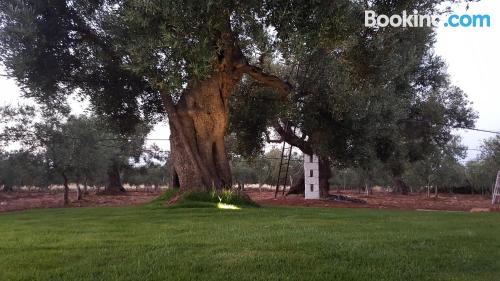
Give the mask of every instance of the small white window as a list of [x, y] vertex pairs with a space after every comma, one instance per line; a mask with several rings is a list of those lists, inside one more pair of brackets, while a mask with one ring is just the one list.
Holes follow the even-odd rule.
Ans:
[[310, 177], [313, 177], [314, 175], [313, 170], [310, 170]]
[[310, 163], [313, 163], [313, 155], [308, 156], [310, 157]]
[[310, 184], [310, 191], [313, 192], [314, 190], [314, 184]]

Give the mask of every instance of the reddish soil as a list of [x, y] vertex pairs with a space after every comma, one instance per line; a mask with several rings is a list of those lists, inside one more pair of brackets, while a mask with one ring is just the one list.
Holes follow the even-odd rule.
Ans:
[[491, 204], [491, 198], [475, 195], [451, 194], [439, 194], [437, 198], [427, 198], [425, 194], [398, 195], [386, 192], [376, 192], [368, 196], [357, 192], [343, 191], [339, 194], [350, 196], [354, 198], [365, 200], [366, 204], [347, 202], [342, 202], [327, 200], [305, 200], [302, 196], [292, 195], [284, 197], [279, 195], [275, 200], [273, 191], [263, 189], [261, 193], [256, 189], [249, 189], [245, 191], [253, 200], [262, 205], [286, 205], [295, 206], [318, 207], [347, 208], [365, 208], [388, 209], [430, 210], [457, 211], [470, 211], [475, 208], [475, 211], [500, 211], [500, 207], [498, 204], [493, 208]]
[[[313, 207], [353, 208], [397, 209], [420, 210], [467, 211], [483, 211], [487, 210], [500, 211], [500, 205], [492, 208], [490, 198], [477, 195], [447, 194], [439, 194], [438, 198], [428, 198], [423, 194], [400, 195], [384, 192], [375, 192], [371, 195], [360, 194], [355, 191], [342, 191], [340, 194], [367, 201], [366, 204], [325, 200], [306, 200], [301, 196], [292, 195], [284, 197], [280, 196], [275, 200], [274, 191], [266, 189], [261, 192], [256, 189], [246, 189], [245, 191], [253, 200], [262, 205], [279, 205]], [[14, 211], [37, 208], [64, 208], [62, 191], [36, 192], [19, 191], [17, 192], [0, 192], [0, 213]], [[137, 191], [129, 191], [124, 195], [104, 195], [93, 192], [87, 195], [80, 201], [76, 201], [76, 193], [70, 191], [70, 207], [118, 206], [127, 205], [135, 205], [147, 203], [162, 193], [162, 191], [153, 192]]]
[[94, 192], [84, 195], [82, 201], [76, 201], [76, 192], [70, 192], [70, 202], [69, 206], [64, 206], [63, 201], [63, 193], [59, 192], [33, 192], [20, 191], [16, 192], [0, 192], [0, 212], [18, 211], [27, 209], [40, 208], [82, 207], [107, 206], [136, 205], [146, 203], [158, 196], [162, 192], [127, 191], [124, 195], [99, 195]]

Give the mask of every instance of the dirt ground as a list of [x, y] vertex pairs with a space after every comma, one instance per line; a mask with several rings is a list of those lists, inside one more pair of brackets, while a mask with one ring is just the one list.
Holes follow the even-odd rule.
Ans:
[[274, 191], [268, 190], [263, 190], [260, 193], [258, 189], [249, 189], [245, 191], [253, 200], [262, 205], [285, 205], [315, 207], [350, 208], [365, 208], [388, 209], [430, 210], [463, 211], [500, 211], [500, 207], [498, 204], [493, 208], [491, 204], [491, 198], [478, 195], [448, 194], [439, 194], [437, 198], [427, 198], [425, 194], [397, 195], [386, 192], [375, 192], [371, 195], [361, 194], [356, 191], [342, 191], [338, 193], [331, 191], [331, 195], [338, 194], [345, 195], [364, 200], [368, 203], [365, 204], [327, 200], [306, 200], [301, 196], [292, 195], [284, 197], [280, 195], [275, 200], [274, 195]]
[[[24, 191], [18, 191], [16, 192], [0, 192], [0, 212], [6, 212], [17, 211], [36, 208], [58, 208], [65, 207], [63, 203], [63, 193], [59, 191], [41, 192], [34, 191], [30, 192]], [[134, 205], [146, 203], [150, 201], [159, 195], [161, 191], [154, 192], [136, 191], [129, 191], [123, 195], [97, 195], [96, 192], [91, 192], [87, 195], [85, 195], [81, 201], [76, 201], [76, 192], [70, 192], [70, 205], [66, 207], [80, 207], [109, 206]]]
[[[464, 211], [500, 211], [500, 205], [491, 206], [491, 198], [478, 195], [448, 194], [439, 194], [438, 198], [428, 198], [423, 194], [397, 195], [386, 192], [375, 192], [371, 195], [361, 194], [356, 191], [344, 191], [337, 193], [332, 191], [331, 194], [337, 194], [346, 195], [355, 198], [365, 200], [366, 204], [325, 200], [306, 200], [301, 196], [292, 195], [284, 197], [280, 195], [275, 200], [273, 191], [265, 188], [260, 193], [258, 189], [246, 189], [245, 191], [253, 200], [262, 205], [280, 205], [314, 207], [353, 208], [396, 209], [421, 210]], [[18, 191], [16, 192], [0, 192], [0, 213], [37, 208], [64, 208], [62, 191], [38, 192]], [[70, 192], [70, 207], [116, 206], [144, 204], [150, 201], [162, 193], [162, 191], [129, 191], [123, 195], [99, 195], [92, 191], [80, 201], [76, 201], [76, 192]]]

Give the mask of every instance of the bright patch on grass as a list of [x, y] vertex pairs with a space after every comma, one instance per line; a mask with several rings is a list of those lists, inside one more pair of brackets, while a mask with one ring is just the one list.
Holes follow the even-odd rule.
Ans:
[[219, 202], [220, 203], [216, 203], [218, 204], [216, 205], [218, 209], [233, 210], [241, 210], [241, 208], [235, 205], [229, 204], [227, 204]]
[[238, 210], [244, 207], [247, 208], [252, 208], [259, 207], [256, 203], [252, 201], [247, 197], [241, 196], [236, 193], [232, 191], [224, 190], [226, 191], [208, 192], [194, 192], [185, 194], [173, 205], [169, 207], [174, 209], [181, 208], [211, 208], [231, 210]]

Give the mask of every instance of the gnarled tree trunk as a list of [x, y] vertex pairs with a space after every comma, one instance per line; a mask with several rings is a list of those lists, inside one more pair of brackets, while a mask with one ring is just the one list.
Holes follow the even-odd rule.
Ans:
[[178, 179], [181, 193], [193, 191], [207, 191], [213, 188], [219, 189], [232, 186], [232, 180], [230, 166], [226, 154], [224, 140], [229, 118], [229, 99], [235, 86], [241, 79], [244, 73], [266, 85], [273, 88], [282, 95], [288, 95], [291, 85], [272, 75], [265, 74], [260, 68], [249, 65], [232, 33], [228, 16], [227, 30], [221, 33], [219, 44], [222, 48], [217, 52], [218, 59], [215, 63], [215, 69], [212, 75], [201, 81], [191, 81], [176, 104], [170, 94], [165, 88], [161, 77], [155, 77], [155, 86], [160, 91], [165, 110], [168, 116], [171, 133], [171, 155], [174, 169]]
[[171, 131], [171, 155], [175, 172], [181, 191], [207, 191], [212, 188], [223, 188], [232, 186], [231, 172], [229, 162], [226, 156], [224, 140], [229, 118], [229, 98], [241, 75], [232, 76], [228, 73], [221, 72], [188, 88], [177, 104], [172, 107], [169, 113], [169, 119]]
[[108, 185], [105, 190], [105, 193], [112, 194], [121, 193], [126, 192], [125, 188], [122, 186], [120, 172], [118, 165], [114, 164], [108, 169], [107, 173], [108, 177]]
[[255, 79], [266, 82], [270, 86], [279, 88], [283, 82], [274, 76], [264, 74], [260, 69], [249, 65], [233, 37], [228, 19], [227, 32], [221, 34], [221, 42], [224, 46], [218, 54], [218, 60], [216, 64], [214, 73], [203, 81], [191, 81], [178, 102], [174, 103], [169, 93], [162, 90], [161, 82], [159, 88], [162, 95], [163, 103], [169, 119], [171, 134], [170, 140], [171, 144], [171, 155], [175, 172], [180, 188], [180, 192], [195, 191], [207, 191], [213, 188], [219, 189], [232, 186], [232, 180], [230, 166], [226, 154], [224, 141], [229, 119], [229, 99], [236, 85], [241, 79], [245, 72]]

